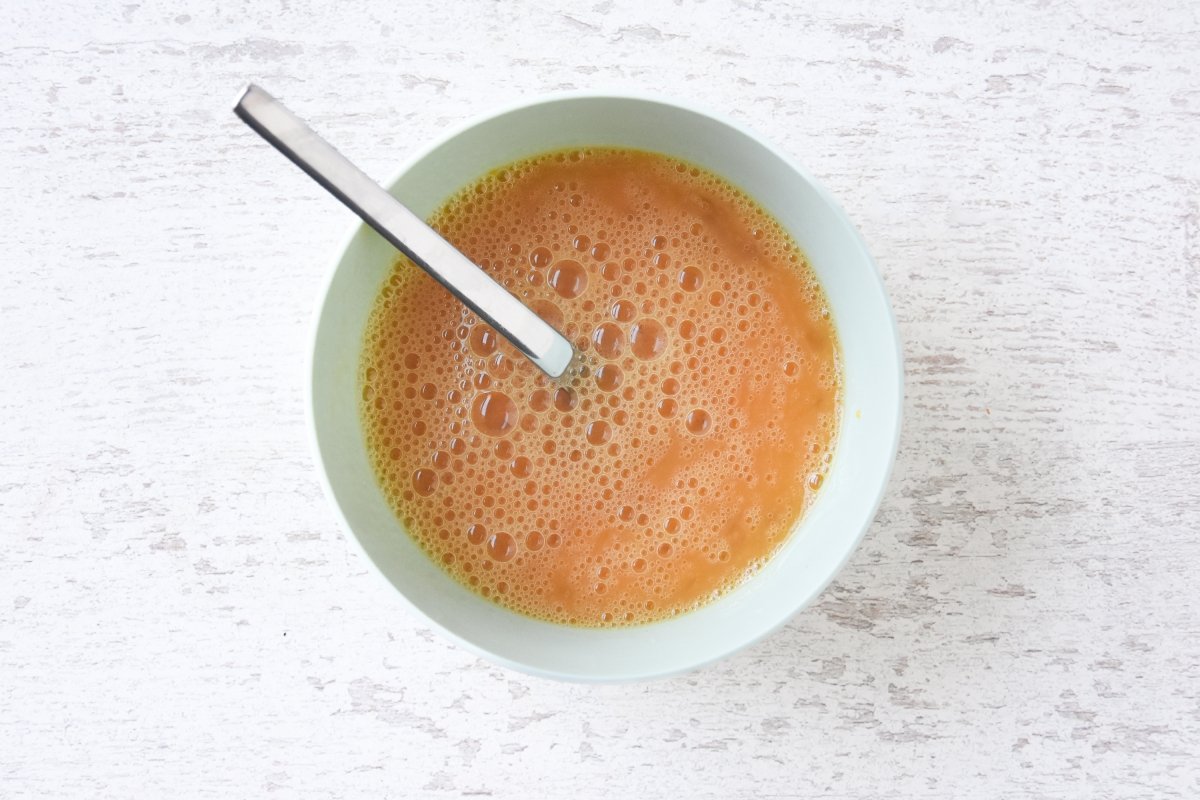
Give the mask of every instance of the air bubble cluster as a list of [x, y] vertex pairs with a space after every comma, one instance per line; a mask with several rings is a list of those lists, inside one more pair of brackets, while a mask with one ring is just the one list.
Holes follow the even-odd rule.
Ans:
[[731, 185], [689, 164], [644, 152], [597, 148], [552, 153], [510, 165], [458, 193], [432, 218], [433, 226], [575, 344], [580, 356], [564, 378], [552, 382], [419, 269], [400, 258], [386, 281], [371, 314], [359, 374], [362, 414], [370, 459], [391, 505], [421, 548], [461, 583], [515, 611], [570, 625], [615, 626], [653, 621], [688, 611], [728, 590], [770, 558], [818, 492], [832, 456], [841, 391], [837, 339], [823, 293], [799, 249], [763, 209]]

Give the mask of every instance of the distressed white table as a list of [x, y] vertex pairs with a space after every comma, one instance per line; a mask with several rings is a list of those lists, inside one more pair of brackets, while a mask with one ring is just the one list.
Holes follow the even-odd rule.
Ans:
[[[836, 2], [808, 11], [766, 3], [375, 3], [132, 2], [102, 10], [81, 1], [0, 6], [0, 797], [70, 796], [707, 797], [1183, 797], [1200, 795], [1200, 61], [1200, 8], [1194, 1], [986, 4], [970, 9], [919, 0]], [[908, 366], [906, 423], [897, 470], [877, 521], [854, 559], [818, 603], [769, 640], [710, 669], [661, 683], [600, 688], [552, 683], [499, 669], [444, 641], [398, 605], [338, 529], [320, 493], [307, 447], [301, 385], [310, 308], [350, 216], [237, 122], [227, 107], [244, 79], [258, 78], [378, 177], [441, 130], [499, 102], [554, 88], [653, 89], [727, 111], [795, 154], [841, 199], [876, 253], [900, 319]]]

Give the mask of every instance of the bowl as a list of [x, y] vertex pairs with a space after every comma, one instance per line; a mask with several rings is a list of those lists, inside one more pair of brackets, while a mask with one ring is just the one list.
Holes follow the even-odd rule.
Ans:
[[646, 96], [574, 93], [545, 96], [500, 110], [465, 125], [409, 160], [386, 188], [421, 216], [428, 216], [455, 191], [502, 164], [550, 150], [578, 146], [621, 146], [657, 151], [695, 163], [738, 185], [772, 213], [803, 249], [824, 287], [842, 344], [844, 397], [836, 451], [820, 494], [776, 555], [759, 571], [724, 596], [696, 610], [666, 621], [617, 629], [591, 629], [557, 625], [510, 612], [469, 591], [446, 574], [417, 547], [387, 503], [369, 463], [359, 416], [357, 370], [367, 318], [397, 253], [366, 225], [357, 226], [337, 257], [319, 304], [311, 353], [310, 420], [323, 485], [346, 530], [398, 595], [449, 637], [497, 663], [529, 673], [566, 680], [611, 682], [647, 679], [689, 670], [722, 658], [766, 636], [815, 599], [846, 562], [868, 528], [884, 492], [898, 444], [902, 402], [902, 361], [895, 321], [879, 273], [859, 233], [831, 196], [788, 157], [739, 124], [680, 103]]

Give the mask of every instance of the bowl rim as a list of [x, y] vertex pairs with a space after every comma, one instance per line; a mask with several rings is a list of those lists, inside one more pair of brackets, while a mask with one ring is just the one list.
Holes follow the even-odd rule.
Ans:
[[640, 102], [673, 108], [701, 116], [725, 126], [757, 143], [810, 185], [851, 234], [871, 268], [872, 277], [882, 297], [887, 315], [887, 330], [895, 347], [896, 387], [893, 432], [882, 477], [860, 529], [845, 540], [844, 549], [834, 568], [814, 587], [781, 612], [779, 618], [764, 630], [711, 656], [684, 665], [628, 674], [569, 673], [544, 668], [503, 656], [473, 642], [428, 616], [386, 575], [367, 550], [347, 518], [333, 488], [320, 448], [315, 412], [316, 355], [322, 314], [343, 258], [366, 223], [356, 218], [338, 243], [320, 285], [310, 319], [305, 364], [305, 411], [308, 442], [323, 493], [346, 537], [371, 567], [370, 571], [422, 621], [474, 655], [517, 672], [562, 681], [599, 684], [649, 681], [692, 672], [740, 652], [775, 634], [802, 611], [811, 605], [840, 573], [856, 551], [875, 519], [890, 484], [898, 453], [903, 424], [905, 376], [902, 339], [892, 303], [878, 266], [859, 230], [831, 193], [793, 158], [756, 131], [726, 115], [690, 101], [651, 92], [618, 90], [574, 90], [545, 92], [493, 107], [444, 130], [441, 134], [411, 153], [381, 186], [389, 191], [403, 176], [438, 149], [470, 130], [497, 118], [539, 106], [583, 100], [611, 100]]

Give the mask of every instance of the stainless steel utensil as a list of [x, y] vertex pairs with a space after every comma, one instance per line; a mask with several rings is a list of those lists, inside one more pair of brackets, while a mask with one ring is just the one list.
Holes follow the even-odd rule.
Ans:
[[266, 91], [251, 83], [244, 89], [233, 110], [247, 124], [441, 284], [551, 377], [556, 378], [564, 373], [575, 353], [566, 339], [353, 164]]

